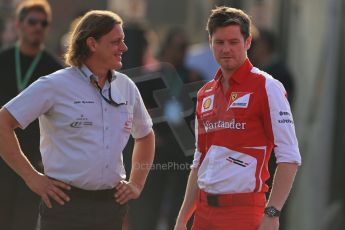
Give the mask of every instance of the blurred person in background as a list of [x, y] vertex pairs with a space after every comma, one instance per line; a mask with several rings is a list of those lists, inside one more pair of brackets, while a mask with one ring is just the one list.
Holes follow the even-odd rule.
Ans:
[[[2, 82], [0, 85], [0, 105], [1, 107], [8, 101], [15, 96], [40, 77], [51, 73], [61, 68], [61, 63], [45, 49], [43, 42], [52, 17], [50, 5], [46, 1], [40, 0], [27, 0], [18, 3], [16, 10], [16, 20], [15, 24], [18, 35], [18, 40], [15, 45], [7, 48], [0, 52], [0, 71], [2, 75]], [[0, 229], [12, 230], [16, 229], [20, 230], [24, 229], [33, 230], [37, 222], [39, 197], [28, 188], [20, 177], [0, 158], [0, 180], [2, 184], [0, 191]], [[24, 130], [16, 130], [16, 134], [23, 150], [31, 163], [37, 170], [42, 171], [39, 147], [39, 130], [38, 121], [36, 120]], [[35, 101], [30, 102], [35, 104]]]
[[[143, 103], [139, 92], [134, 83], [125, 75], [117, 72], [122, 66], [122, 55], [129, 48], [125, 45], [121, 18], [113, 12], [94, 10], [84, 15], [71, 34], [69, 47], [65, 57], [66, 63], [70, 66], [38, 79], [20, 94], [4, 105], [0, 112], [0, 155], [9, 166], [20, 175], [30, 189], [41, 197], [37, 229], [42, 230], [70, 230], [83, 229], [122, 230], [122, 223], [127, 210], [127, 204], [129, 200], [138, 198], [144, 186], [147, 174], [154, 157], [154, 136], [151, 119]], [[39, 116], [41, 136], [40, 146], [44, 169], [44, 174], [37, 171], [25, 157], [13, 131], [17, 127], [24, 129]], [[132, 162], [133, 166], [127, 182], [121, 154], [131, 134], [135, 139]]]
[[[218, 7], [213, 9], [207, 23], [210, 44], [215, 58], [220, 66], [213, 80], [207, 83], [198, 93], [196, 115], [196, 149], [191, 172], [189, 177], [184, 201], [176, 223], [175, 230], [185, 230], [187, 222], [195, 211], [195, 215], [192, 229], [257, 230], [271, 229], [278, 230], [280, 213], [290, 192], [298, 167], [302, 163], [290, 108], [283, 85], [266, 73], [253, 66], [247, 56], [247, 52], [251, 44], [251, 21], [249, 16], [241, 10], [228, 7]], [[267, 167], [268, 161], [274, 147], [278, 165], [275, 173], [273, 186], [267, 203], [265, 193], [269, 190], [266, 181], [270, 176]]]
[[179, 76], [184, 83], [199, 81], [203, 79], [201, 74], [197, 71], [186, 66], [185, 62], [186, 60], [187, 51], [190, 45], [188, 36], [184, 30], [180, 28], [171, 28], [168, 32], [162, 44], [161, 49], [159, 56], [159, 61], [164, 62], [171, 64], [177, 72]]
[[147, 50], [149, 50], [147, 38], [148, 32], [148, 28], [144, 25], [139, 23], [133, 22], [124, 25], [124, 32], [126, 37], [125, 38], [127, 44], [131, 44], [129, 49], [123, 56], [123, 70], [139, 67], [145, 69], [145, 65], [144, 54]]

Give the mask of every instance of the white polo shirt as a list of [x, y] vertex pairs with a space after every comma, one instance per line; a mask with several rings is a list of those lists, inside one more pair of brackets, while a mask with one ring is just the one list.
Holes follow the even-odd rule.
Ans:
[[98, 89], [91, 84], [90, 77], [94, 74], [84, 65], [81, 69], [70, 67], [40, 78], [21, 93], [4, 106], [20, 124], [24, 130], [34, 119], [39, 118], [41, 138], [40, 145], [45, 174], [50, 177], [54, 178], [83, 189], [96, 190], [113, 188], [121, 180], [126, 178], [126, 173], [123, 165], [122, 152], [131, 134], [135, 139], [147, 136], [152, 129], [152, 121], [144, 105], [140, 94], [136, 86], [127, 76], [112, 70], [112, 80], [110, 84], [107, 80], [102, 90], [103, 95], [108, 97], [108, 91], [111, 83], [111, 95], [115, 102], [125, 104], [118, 106], [111, 105], [102, 98]]

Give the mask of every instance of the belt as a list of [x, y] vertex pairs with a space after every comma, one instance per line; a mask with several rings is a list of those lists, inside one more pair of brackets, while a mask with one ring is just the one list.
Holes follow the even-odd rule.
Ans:
[[208, 206], [216, 207], [225, 206], [265, 206], [266, 200], [265, 193], [248, 193], [226, 194], [211, 194], [206, 192], [202, 190], [200, 190], [199, 194], [199, 198], [201, 203], [207, 203]]
[[109, 200], [114, 199], [114, 194], [117, 190], [115, 188], [111, 189], [101, 190], [86, 190], [78, 188], [71, 186], [71, 189], [65, 192], [67, 193], [71, 196], [77, 197], [82, 199], [97, 200]]

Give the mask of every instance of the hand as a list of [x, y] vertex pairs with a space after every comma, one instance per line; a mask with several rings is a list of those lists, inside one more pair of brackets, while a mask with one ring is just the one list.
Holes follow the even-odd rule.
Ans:
[[132, 199], [136, 199], [139, 197], [142, 190], [142, 189], [140, 186], [133, 182], [130, 182], [123, 180], [121, 181], [120, 181], [116, 187], [117, 191], [114, 195], [115, 197], [116, 202], [120, 203], [122, 205], [126, 203], [130, 200]]
[[265, 215], [264, 215], [261, 221], [261, 223], [259, 229], [260, 230], [279, 230], [279, 217], [269, 217]]
[[56, 202], [62, 205], [67, 201], [67, 203], [70, 199], [63, 191], [62, 189], [66, 190], [70, 190], [70, 186], [60, 181], [54, 180], [49, 178], [45, 175], [40, 173], [37, 173], [31, 178], [26, 181], [26, 183], [31, 190], [40, 196], [48, 208], [52, 208], [52, 204], [51, 203], [50, 198], [54, 199]]

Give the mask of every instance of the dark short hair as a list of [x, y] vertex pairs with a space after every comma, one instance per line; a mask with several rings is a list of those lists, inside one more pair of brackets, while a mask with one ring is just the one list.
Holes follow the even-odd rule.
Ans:
[[46, 0], [24, 0], [20, 2], [19, 3], [16, 8], [16, 16], [17, 20], [22, 21], [23, 21], [30, 12], [35, 11], [41, 12], [45, 14], [46, 14], [47, 18], [49, 22], [51, 21], [52, 13], [51, 8], [49, 4]]
[[246, 13], [239, 9], [223, 6], [219, 7], [217, 7], [211, 11], [211, 15], [209, 16], [206, 29], [211, 37], [213, 35], [217, 28], [222, 27], [224, 27], [230, 25], [239, 25], [240, 27], [241, 33], [245, 40], [246, 39], [251, 35], [251, 29], [252, 23], [250, 18]]
[[67, 65], [80, 67], [83, 63], [88, 57], [90, 53], [90, 51], [86, 43], [87, 38], [92, 37], [97, 40], [101, 38], [104, 35], [108, 33], [118, 24], [122, 26], [123, 22], [121, 18], [116, 14], [110, 11], [92, 10], [85, 14], [80, 20], [70, 33], [69, 45], [67, 51], [65, 55], [65, 61]]

